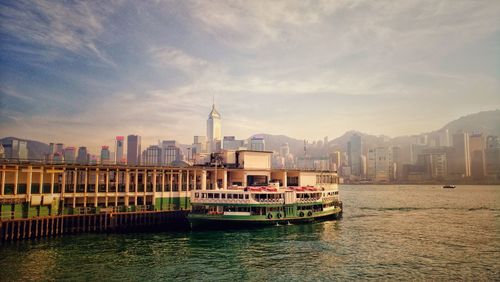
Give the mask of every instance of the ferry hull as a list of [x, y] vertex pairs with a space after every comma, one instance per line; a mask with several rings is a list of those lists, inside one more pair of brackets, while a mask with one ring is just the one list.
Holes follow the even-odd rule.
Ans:
[[277, 219], [276, 218], [268, 219], [253, 219], [235, 218], [220, 216], [207, 216], [191, 214], [187, 217], [190, 223], [191, 229], [195, 230], [210, 229], [230, 229], [253, 228], [267, 226], [310, 223], [315, 221], [332, 220], [341, 218], [342, 214], [342, 209], [336, 209], [331, 212], [325, 213], [321, 213], [308, 217], [289, 217]]

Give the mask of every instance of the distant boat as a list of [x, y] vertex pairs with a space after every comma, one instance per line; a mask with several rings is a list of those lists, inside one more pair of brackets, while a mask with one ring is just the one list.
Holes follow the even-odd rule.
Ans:
[[442, 188], [456, 188], [456, 185], [443, 185]]

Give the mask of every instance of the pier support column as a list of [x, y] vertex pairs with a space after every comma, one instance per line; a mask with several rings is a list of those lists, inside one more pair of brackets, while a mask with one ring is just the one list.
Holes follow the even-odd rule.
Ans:
[[129, 194], [130, 176], [130, 171], [127, 169], [125, 172], [125, 203], [124, 203], [127, 208], [129, 205]]
[[202, 170], [201, 175], [201, 190], [207, 190], [206, 183], [207, 185], [206, 181], [207, 177], [207, 172], [206, 170]]
[[[54, 194], [55, 177], [55, 172], [51, 172], [51, 178], [50, 193], [52, 197]], [[54, 171], [55, 170], [53, 166], [52, 169], [51, 167], [52, 171]], [[43, 175], [43, 172], [42, 173]]]
[[224, 169], [222, 172], [223, 172], [223, 185], [222, 189], [227, 190], [228, 183], [227, 183], [228, 181], [227, 170]]
[[98, 207], [98, 201], [99, 183], [99, 177], [100, 173], [99, 168], [96, 168], [95, 173], [95, 182], [94, 199], [94, 207]]
[[3, 168], [2, 173], [1, 171], [2, 175], [0, 190], [0, 195], [3, 196], [5, 192], [5, 182], [6, 174], [5, 170], [6, 168], [4, 164]]
[[283, 186], [286, 187], [288, 186], [287, 181], [287, 173], [285, 170], [283, 173]]
[[14, 192], [13, 190], [14, 195], [17, 195], [18, 193], [18, 186], [19, 182], [18, 184], [19, 178], [19, 166], [16, 166], [14, 180]]

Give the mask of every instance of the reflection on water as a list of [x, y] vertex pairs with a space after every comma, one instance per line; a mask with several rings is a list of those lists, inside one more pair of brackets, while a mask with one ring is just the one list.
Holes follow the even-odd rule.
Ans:
[[397, 279], [410, 280], [494, 280], [500, 278], [500, 186], [459, 186], [455, 189], [425, 186], [343, 186], [340, 193], [344, 203], [345, 211], [343, 220], [303, 225], [280, 226], [251, 230], [116, 234], [96, 234], [73, 236], [34, 242], [21, 242], [0, 247], [0, 280], [110, 280], [279, 280], [364, 280], [368, 279], [387, 280]]

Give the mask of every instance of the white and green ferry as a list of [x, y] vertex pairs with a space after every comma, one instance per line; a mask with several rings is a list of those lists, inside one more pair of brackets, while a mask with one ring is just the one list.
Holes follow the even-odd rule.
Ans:
[[268, 186], [232, 187], [222, 190], [192, 191], [191, 197], [192, 211], [188, 216], [192, 228], [241, 227], [268, 225], [279, 225], [308, 222], [327, 219], [338, 219], [342, 214], [342, 203], [338, 198], [338, 183], [331, 183], [317, 187], [313, 186], [295, 186], [279, 187], [279, 183], [272, 183]]

